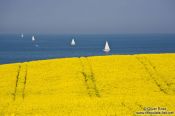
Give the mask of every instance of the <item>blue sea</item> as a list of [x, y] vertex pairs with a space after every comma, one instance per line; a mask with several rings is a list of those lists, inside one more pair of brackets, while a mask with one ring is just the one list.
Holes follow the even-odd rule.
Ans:
[[[20, 34], [0, 34], [0, 64], [20, 62], [36, 60], [45, 59], [59, 58], [70, 57], [93, 56], [99, 55], [122, 54], [132, 54], [155, 53], [175, 53], [175, 34], [127, 34], [105, 35], [67, 35], [45, 34], [35, 34], [35, 39], [36, 39], [33, 43], [32, 40], [32, 34], [24, 34], [24, 36], [22, 39]], [[109, 43], [109, 47], [110, 45], [111, 51], [107, 54], [103, 52], [103, 51], [106, 39]], [[70, 46], [70, 43], [73, 37], [75, 38], [76, 46]]]

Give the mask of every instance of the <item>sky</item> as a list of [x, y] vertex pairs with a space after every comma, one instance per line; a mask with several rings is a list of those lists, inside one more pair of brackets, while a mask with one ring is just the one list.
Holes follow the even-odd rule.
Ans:
[[0, 33], [46, 33], [69, 34], [108, 34], [131, 33], [175, 33], [175, 0], [0, 0]]

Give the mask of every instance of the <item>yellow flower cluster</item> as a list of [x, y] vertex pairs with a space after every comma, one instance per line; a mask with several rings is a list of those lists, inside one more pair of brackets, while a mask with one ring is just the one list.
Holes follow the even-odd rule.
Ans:
[[145, 116], [155, 113], [161, 113], [157, 115], [175, 115], [175, 54], [143, 54], [141, 55], [122, 55], [100, 56], [88, 57], [55, 59], [51, 60], [44, 60], [20, 63], [0, 65], [0, 115], [14, 116], [19, 115], [32, 115], [36, 116], [45, 115], [57, 115], [64, 116], [68, 115], [77, 116], [101, 116], [125, 116], [142, 115], [138, 113], [144, 113]]

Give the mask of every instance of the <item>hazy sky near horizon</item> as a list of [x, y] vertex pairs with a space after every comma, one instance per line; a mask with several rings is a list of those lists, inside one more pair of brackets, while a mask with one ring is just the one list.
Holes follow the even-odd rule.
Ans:
[[67, 33], [74, 34], [107, 34], [130, 33], [175, 33], [175, 0], [0, 0], [0, 33], [54, 33], [63, 34]]

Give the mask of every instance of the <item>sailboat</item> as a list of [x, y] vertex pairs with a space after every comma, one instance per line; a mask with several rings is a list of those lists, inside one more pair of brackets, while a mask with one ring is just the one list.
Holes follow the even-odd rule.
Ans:
[[75, 42], [74, 37], [71, 42], [71, 46], [75, 46]]
[[24, 36], [22, 32], [21, 37], [22, 39]]
[[32, 41], [35, 41], [35, 37], [33, 35], [32, 37]]
[[109, 46], [108, 41], [106, 41], [105, 46], [106, 47], [102, 50], [107, 53], [110, 51], [110, 47]]

